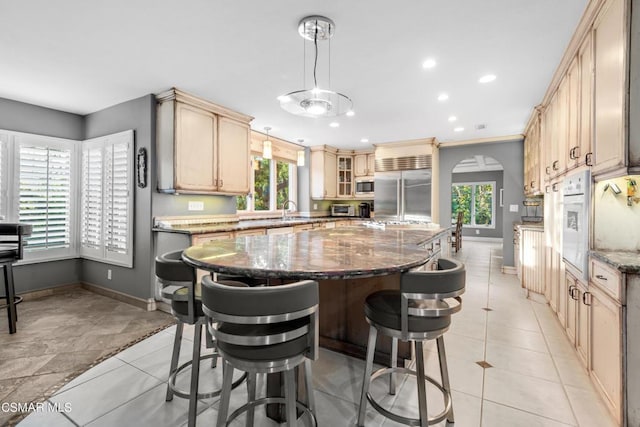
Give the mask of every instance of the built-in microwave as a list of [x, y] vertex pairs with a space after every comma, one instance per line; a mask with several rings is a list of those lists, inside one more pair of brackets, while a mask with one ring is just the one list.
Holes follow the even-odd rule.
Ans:
[[364, 177], [360, 178], [356, 178], [355, 183], [355, 196], [369, 196], [373, 197], [374, 193], [374, 181], [373, 177]]
[[355, 216], [355, 209], [353, 205], [345, 204], [332, 204], [331, 207], [331, 216]]

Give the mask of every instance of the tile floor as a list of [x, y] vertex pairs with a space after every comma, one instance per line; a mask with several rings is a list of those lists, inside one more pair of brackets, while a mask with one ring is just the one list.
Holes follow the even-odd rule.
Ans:
[[[549, 306], [525, 298], [515, 276], [501, 274], [501, 246], [493, 243], [466, 241], [463, 249], [457, 256], [467, 265], [467, 290], [462, 311], [455, 315], [451, 330], [445, 335], [455, 410], [456, 426], [512, 427], [615, 426], [588, 379]], [[35, 412], [22, 421], [20, 427], [41, 426], [182, 426], [186, 423], [187, 403], [179, 397], [168, 403], [164, 401], [173, 327], [157, 334], [93, 368], [71, 382], [51, 398], [49, 402], [70, 405], [70, 412]], [[354, 426], [364, 362], [322, 349], [319, 360], [313, 365], [319, 426]], [[384, 384], [376, 384], [372, 392], [397, 410], [415, 412], [415, 383], [405, 379], [394, 396], [385, 396]], [[218, 399], [209, 399], [199, 405], [198, 425], [215, 425]], [[428, 374], [439, 377], [434, 347], [430, 346], [426, 351]], [[396, 424], [369, 410], [366, 426], [392, 426]], [[203, 369], [202, 384], [219, 384], [219, 369]], [[435, 389], [428, 391], [431, 412], [439, 411], [442, 403]], [[241, 386], [233, 393], [232, 408], [240, 406], [247, 395]], [[260, 415], [264, 412], [258, 409], [255, 426], [275, 425]], [[188, 359], [189, 340], [185, 338], [183, 356]], [[484, 360], [493, 366], [483, 369], [478, 363]], [[245, 425], [242, 418], [232, 425]]]

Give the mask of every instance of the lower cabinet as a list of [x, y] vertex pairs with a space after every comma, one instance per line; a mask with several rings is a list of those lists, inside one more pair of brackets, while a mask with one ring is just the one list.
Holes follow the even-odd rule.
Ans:
[[589, 366], [590, 318], [590, 314], [587, 287], [570, 272], [566, 270], [565, 275], [565, 285], [564, 289], [567, 297], [566, 322], [565, 327], [566, 333], [570, 341], [574, 346], [585, 368]]
[[619, 423], [622, 415], [622, 309], [621, 304], [613, 299], [591, 282], [587, 298], [590, 306], [590, 375], [597, 389], [603, 397], [609, 409]]

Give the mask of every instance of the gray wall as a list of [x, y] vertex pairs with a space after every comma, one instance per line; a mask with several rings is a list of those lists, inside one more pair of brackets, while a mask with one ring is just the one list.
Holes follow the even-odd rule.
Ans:
[[503, 210], [499, 205], [499, 195], [500, 191], [503, 187], [503, 171], [488, 171], [486, 172], [458, 173], [452, 174], [452, 183], [494, 182], [495, 182], [495, 228], [485, 228], [463, 227], [462, 236], [488, 237], [503, 238]]
[[[16, 131], [77, 140], [82, 140], [84, 132], [84, 122], [82, 116], [6, 99], [0, 98], [0, 129]], [[67, 260], [55, 261], [17, 266], [14, 269], [15, 286], [18, 293], [80, 282], [81, 275], [81, 259], [69, 259]]]
[[503, 266], [514, 266], [513, 249], [513, 221], [520, 221], [521, 212], [509, 212], [509, 204], [515, 204], [520, 208], [524, 199], [523, 186], [523, 140], [516, 140], [485, 144], [473, 144], [462, 146], [447, 147], [445, 143], [440, 146], [440, 219], [446, 219], [451, 218], [451, 193], [452, 171], [456, 164], [462, 160], [477, 155], [483, 155], [492, 157], [500, 162], [503, 167], [503, 183], [504, 187], [503, 198], [504, 205], [502, 209], [503, 217], [502, 231], [503, 239]]
[[[149, 184], [143, 189], [135, 185], [134, 196], [135, 203], [133, 231], [134, 235], [134, 265], [132, 269], [99, 262], [91, 260], [82, 260], [82, 269], [81, 276], [83, 281], [144, 299], [152, 298], [153, 294], [150, 284], [151, 263], [153, 258], [152, 250], [151, 215], [151, 195], [154, 188], [153, 181], [148, 180]], [[151, 94], [91, 114], [86, 116], [85, 125], [86, 130], [85, 139], [93, 138], [132, 129], [135, 133], [135, 153], [141, 147], [145, 147], [150, 153], [154, 151], [155, 141], [155, 97]], [[107, 269], [112, 269], [112, 280], [107, 280]], [[154, 165], [149, 161], [149, 168]]]

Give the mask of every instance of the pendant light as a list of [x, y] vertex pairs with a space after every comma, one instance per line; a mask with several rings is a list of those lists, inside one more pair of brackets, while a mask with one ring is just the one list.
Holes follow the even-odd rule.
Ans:
[[273, 128], [269, 127], [265, 127], [264, 129], [265, 129], [267, 137], [263, 142], [263, 148], [262, 157], [265, 159], [272, 159], [272, 144], [270, 140], [269, 139], [269, 131]]
[[[312, 41], [314, 45], [313, 88], [295, 91], [279, 96], [280, 106], [289, 113], [306, 117], [334, 117], [352, 111], [353, 103], [351, 99], [345, 95], [328, 89], [322, 89], [318, 86], [317, 77], [318, 49], [318, 41], [330, 40], [335, 30], [335, 24], [331, 19], [321, 16], [314, 15], [303, 18], [299, 23], [298, 30], [300, 36], [307, 40]], [[329, 83], [330, 81], [330, 68], [329, 70]]]

